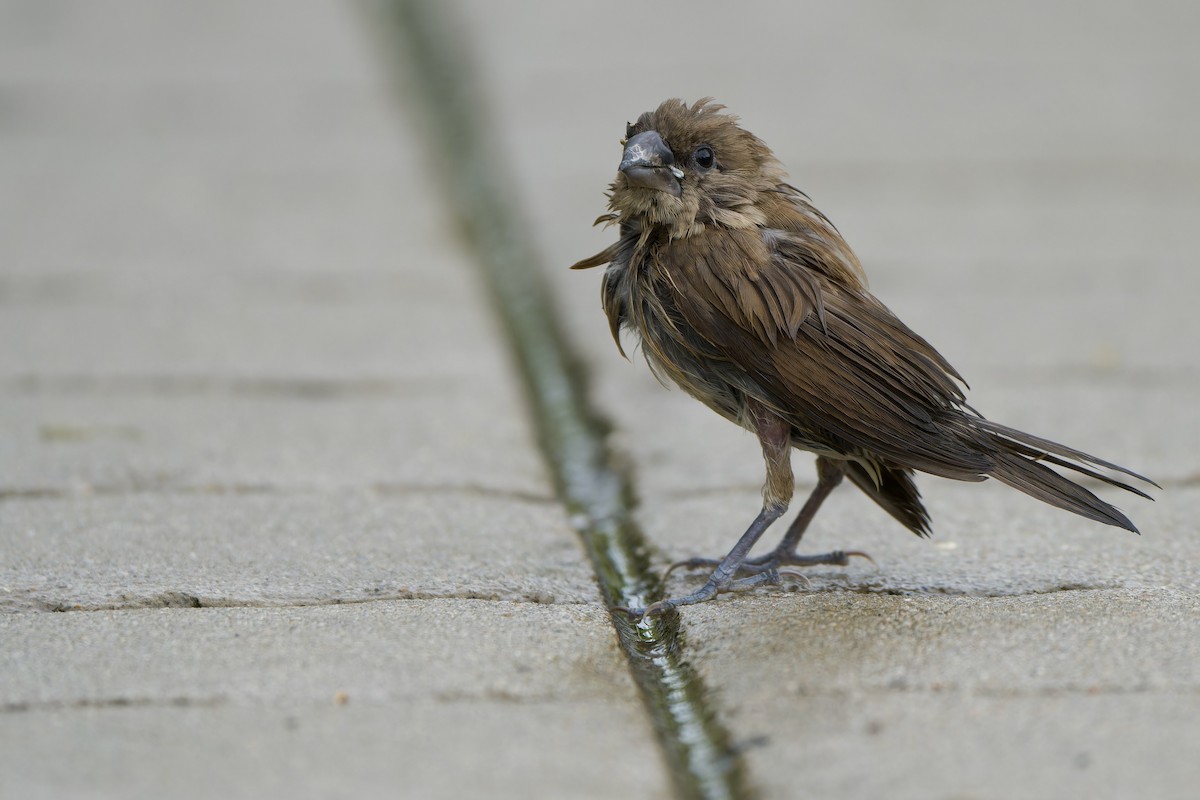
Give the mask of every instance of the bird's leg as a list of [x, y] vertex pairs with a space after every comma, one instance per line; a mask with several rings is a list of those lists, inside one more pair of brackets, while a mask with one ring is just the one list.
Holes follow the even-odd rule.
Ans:
[[[775, 570], [780, 566], [847, 565], [850, 557], [857, 556], [871, 560], [869, 555], [861, 551], [844, 551], [838, 550], [823, 554], [801, 555], [795, 552], [801, 538], [824, 501], [841, 482], [845, 474], [844, 467], [840, 461], [819, 456], [816, 461], [818, 482], [780, 543], [770, 552], [760, 557], [744, 560], [741, 571], [752, 575]], [[696, 568], [716, 565], [714, 560], [697, 558], [674, 563], [668, 569], [668, 573], [677, 568]]]
[[704, 602], [725, 591], [734, 591], [780, 580], [775, 569], [756, 570], [756, 574], [740, 579], [734, 579], [751, 549], [768, 527], [786, 511], [793, 492], [794, 481], [790, 460], [790, 426], [776, 414], [757, 401], [750, 399], [747, 404], [747, 411], [761, 445], [766, 466], [766, 478], [763, 489], [763, 505], [761, 511], [732, 549], [716, 566], [708, 581], [699, 589], [691, 594], [659, 601], [642, 610], [629, 610], [633, 616], [657, 615], [676, 607]]
[[824, 501], [844, 478], [845, 468], [842, 462], [824, 457], [817, 457], [816, 462], [818, 482], [805, 504], [781, 541], [771, 552], [758, 558], [747, 561], [744, 567], [752, 571], [774, 569], [783, 565], [807, 566], [820, 565], [847, 566], [850, 557], [857, 556], [872, 560], [865, 552], [836, 550], [828, 553], [808, 555], [796, 554], [796, 549], [804, 533]]

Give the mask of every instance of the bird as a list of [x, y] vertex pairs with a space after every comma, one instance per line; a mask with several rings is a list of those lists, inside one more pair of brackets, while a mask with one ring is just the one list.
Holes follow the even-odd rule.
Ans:
[[[1039, 500], [1098, 522], [1137, 532], [1127, 515], [1051, 467], [1063, 468], [1151, 500], [1150, 495], [1126, 481], [1158, 484], [1131, 470], [1073, 448], [988, 420], [967, 403], [963, 378], [937, 350], [907, 326], [869, 291], [862, 264], [834, 225], [789, 179], [769, 147], [710, 97], [691, 104], [673, 97], [627, 124], [618, 171], [608, 190], [608, 210], [593, 223], [618, 227], [619, 240], [571, 269], [602, 267], [601, 302], [620, 354], [625, 355], [620, 332], [633, 332], [652, 373], [664, 384], [673, 383], [725, 418], [756, 434], [766, 466], [760, 511], [723, 559], [693, 558], [670, 566], [713, 569], [703, 587], [626, 612], [639, 618], [706, 601], [722, 593], [777, 583], [795, 567], [845, 563], [860, 550], [803, 555], [796, 548], [826, 497], [846, 478], [907, 529], [922, 537], [931, 535], [931, 522], [914, 479], [916, 472], [973, 483], [992, 478]], [[778, 545], [764, 556], [747, 557], [759, 538], [788, 509], [795, 488], [790, 456], [794, 448], [816, 454], [817, 484]]]

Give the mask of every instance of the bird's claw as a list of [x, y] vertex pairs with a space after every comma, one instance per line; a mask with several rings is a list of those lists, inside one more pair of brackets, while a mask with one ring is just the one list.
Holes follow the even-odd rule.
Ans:
[[[811, 580], [801, 572], [797, 570], [785, 569], [776, 569], [775, 573], [779, 578], [786, 577], [796, 578], [804, 584], [805, 588], [811, 588], [812, 584]], [[777, 584], [778, 580], [772, 582]]]
[[653, 616], [657, 616], [675, 607], [673, 603], [669, 600], [662, 600], [651, 604], [644, 608], [633, 608], [626, 606], [615, 606], [611, 607], [611, 611], [623, 613], [633, 622], [639, 622], [646, 617]]
[[664, 571], [661, 576], [661, 580], [666, 581], [674, 570], [682, 568], [691, 570], [703, 567], [710, 568], [718, 567], [720, 560], [698, 557], [693, 558], [676, 561], [669, 565]]
[[850, 557], [860, 557], [870, 562], [872, 566], [878, 569], [878, 563], [867, 553], [863, 551], [835, 551], [840, 552], [847, 558], [846, 564]]
[[801, 555], [793, 553], [783, 553], [773, 557], [778, 565], [803, 566], [828, 565], [833, 566], [847, 566], [851, 557], [862, 557], [877, 567], [877, 563], [870, 555], [863, 551], [854, 550], [850, 551], [836, 550], [828, 553], [811, 555]]
[[643, 618], [650, 616], [658, 616], [675, 608], [675, 603], [669, 599], [664, 599], [651, 604], [644, 609], [641, 616]]

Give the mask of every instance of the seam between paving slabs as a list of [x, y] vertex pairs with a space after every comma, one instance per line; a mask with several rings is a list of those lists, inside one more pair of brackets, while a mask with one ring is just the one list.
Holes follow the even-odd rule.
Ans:
[[[632, 518], [632, 491], [628, 475], [616, 467], [605, 441], [608, 426], [589, 406], [584, 373], [566, 345], [523, 222], [512, 207], [508, 176], [497, 166], [504, 162], [490, 147], [466, 45], [448, 15], [448, 3], [435, 0], [375, 0], [368, 5], [367, 21], [376, 33], [407, 99], [414, 94], [425, 104], [427, 143], [440, 167], [439, 181], [470, 245], [522, 375], [527, 401], [560, 498], [585, 545], [607, 606], [642, 606], [661, 595], [662, 584], [649, 572], [642, 535]], [[611, 615], [618, 637], [654, 726], [677, 796], [689, 798], [744, 798], [754, 795], [744, 765], [695, 671], [682, 657], [684, 641], [677, 612], [633, 624], [623, 612]]]

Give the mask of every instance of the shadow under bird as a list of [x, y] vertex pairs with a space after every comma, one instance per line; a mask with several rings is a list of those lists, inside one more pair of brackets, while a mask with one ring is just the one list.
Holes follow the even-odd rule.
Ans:
[[[672, 566], [714, 569], [700, 589], [628, 612], [638, 617], [708, 600], [720, 593], [780, 581], [781, 567], [845, 563], [859, 551], [801, 555], [795, 549], [823, 501], [845, 477], [917, 536], [929, 535], [930, 520], [914, 481], [914, 471], [965, 481], [993, 478], [1047, 503], [1093, 520], [1137, 532], [1124, 513], [1046, 465], [1061, 467], [1148, 498], [1144, 492], [1098, 470], [1105, 469], [1153, 484], [1130, 470], [1075, 449], [987, 420], [967, 405], [962, 377], [930, 344], [907, 327], [868, 291], [860, 262], [834, 226], [787, 177], [768, 147], [709, 99], [689, 105], [672, 98], [627, 126], [623, 157], [609, 195], [609, 212], [596, 221], [619, 225], [619, 241], [572, 269], [608, 265], [602, 280], [602, 302], [619, 349], [621, 328], [636, 332], [651, 370], [661, 379], [669, 379], [716, 412], [758, 435], [766, 465], [762, 510], [729, 553], [721, 560], [696, 558]], [[786, 511], [793, 494], [792, 447], [816, 453], [818, 483], [777, 548], [752, 560], [747, 555], [766, 529]]]

